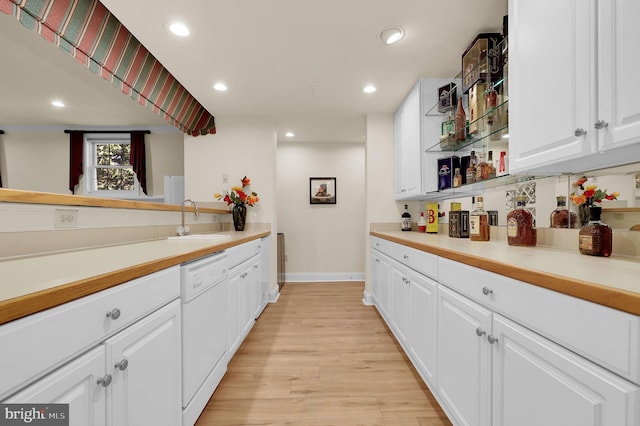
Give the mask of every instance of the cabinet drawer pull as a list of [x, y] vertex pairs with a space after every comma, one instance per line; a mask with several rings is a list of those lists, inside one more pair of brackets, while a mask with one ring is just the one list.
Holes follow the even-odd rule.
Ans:
[[481, 327], [477, 327], [479, 328], [476, 328], [476, 333], [478, 337], [481, 337], [486, 334], [486, 330], [485, 332]]
[[485, 295], [489, 295], [493, 293], [493, 290], [487, 287], [483, 287], [482, 289], [482, 293]]
[[603, 120], [597, 120], [595, 124], [595, 129], [602, 129], [608, 127], [608, 122], [607, 122]]
[[114, 308], [113, 310], [106, 313], [106, 317], [115, 320], [119, 318], [121, 314], [121, 312], [118, 308]]
[[493, 336], [494, 335], [488, 335], [487, 338], [488, 342], [491, 344], [497, 343], [498, 342], [498, 338]]
[[587, 132], [587, 131], [581, 128], [577, 128], [574, 132], [574, 134], [576, 137], [585, 136]]
[[409, 256], [405, 254], [404, 256], [403, 254], [403, 258], [406, 260], [408, 260]]
[[114, 365], [114, 367], [122, 371], [126, 370], [128, 366], [128, 360], [126, 359], [124, 359]]
[[103, 377], [99, 378], [98, 377], [97, 384], [102, 386], [103, 387], [107, 387], [111, 384], [112, 380], [112, 376], [109, 374], [108, 374]]

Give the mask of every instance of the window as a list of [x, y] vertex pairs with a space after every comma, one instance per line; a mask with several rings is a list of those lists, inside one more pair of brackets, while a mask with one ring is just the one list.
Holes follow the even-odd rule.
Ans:
[[86, 192], [87, 195], [103, 197], [136, 198], [140, 197], [139, 186], [130, 159], [131, 152], [130, 133], [118, 134], [85, 134], [85, 172], [84, 176]]

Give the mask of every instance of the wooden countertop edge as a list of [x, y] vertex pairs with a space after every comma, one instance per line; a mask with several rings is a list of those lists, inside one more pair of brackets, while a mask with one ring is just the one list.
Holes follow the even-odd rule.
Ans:
[[551, 290], [605, 306], [636, 315], [640, 315], [640, 294], [595, 283], [587, 282], [559, 275], [521, 268], [494, 260], [421, 243], [414, 242], [372, 231], [370, 235], [410, 247], [465, 264]]
[[11, 299], [0, 301], [0, 325], [98, 292], [127, 282], [140, 277], [192, 260], [227, 249], [234, 246], [270, 235], [270, 231], [264, 231], [248, 237], [236, 239], [231, 242], [220, 243], [203, 249], [194, 250], [188, 253], [159, 259], [73, 282]]
[[[0, 188], [0, 202], [28, 203], [33, 204], [44, 204], [68, 206], [101, 207], [143, 210], [168, 211], [181, 211], [181, 206], [176, 205], [142, 201], [113, 199], [64, 194], [57, 194], [42, 192], [16, 190]], [[203, 213], [226, 214], [230, 214], [230, 210], [205, 207], [199, 207], [198, 210]], [[190, 206], [185, 206], [185, 211], [194, 212], [194, 207]]]

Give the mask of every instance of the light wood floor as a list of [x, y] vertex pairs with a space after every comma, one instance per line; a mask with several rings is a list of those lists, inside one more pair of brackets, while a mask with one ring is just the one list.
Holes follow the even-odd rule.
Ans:
[[287, 283], [282, 289], [279, 302], [268, 305], [251, 332], [230, 363], [226, 374], [198, 421], [197, 426], [230, 425], [338, 425], [342, 426], [415, 425], [432, 426], [451, 425], [375, 309], [362, 303], [363, 283]]

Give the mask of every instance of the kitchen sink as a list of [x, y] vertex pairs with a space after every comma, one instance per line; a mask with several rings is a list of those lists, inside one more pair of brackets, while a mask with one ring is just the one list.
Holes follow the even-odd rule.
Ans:
[[185, 240], [198, 241], [223, 241], [227, 240], [231, 238], [231, 236], [227, 234], [188, 234], [190, 235], [178, 236], [174, 236], [168, 237], [168, 240], [185, 241]]

